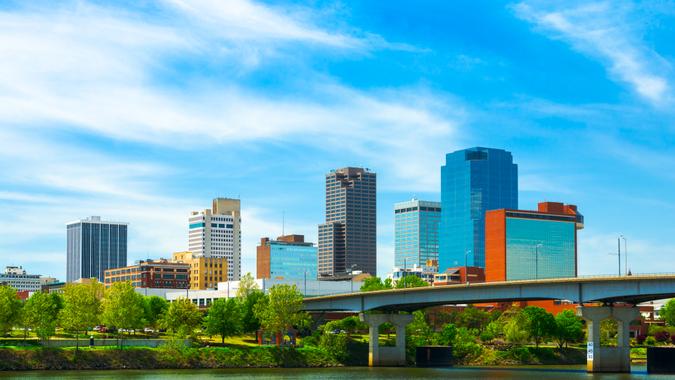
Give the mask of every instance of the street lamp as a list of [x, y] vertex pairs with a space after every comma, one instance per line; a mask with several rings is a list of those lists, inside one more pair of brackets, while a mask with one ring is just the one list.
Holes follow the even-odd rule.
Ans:
[[539, 244], [535, 245], [535, 279], [538, 280], [538, 262], [539, 252], [539, 248], [543, 247], [543, 244], [541, 243], [537, 243]]
[[471, 249], [467, 249], [465, 252], [465, 282], [468, 286], [469, 283], [468, 276], [468, 255], [472, 253], [472, 251]]
[[620, 240], [621, 238], [624, 242], [624, 250], [625, 274], [627, 277], [628, 273], [628, 266], [627, 259], [628, 255], [627, 250], [627, 241], [624, 235], [620, 235]]

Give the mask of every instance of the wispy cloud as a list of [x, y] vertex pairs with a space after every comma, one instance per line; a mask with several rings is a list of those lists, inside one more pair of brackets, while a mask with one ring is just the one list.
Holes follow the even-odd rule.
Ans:
[[672, 101], [672, 72], [670, 64], [656, 51], [648, 46], [641, 38], [638, 24], [641, 20], [632, 13], [630, 5], [626, 3], [608, 2], [585, 3], [577, 4], [564, 2], [562, 7], [553, 7], [548, 3], [544, 6], [535, 5], [530, 2], [523, 2], [514, 6], [515, 13], [519, 17], [532, 23], [549, 37], [567, 42], [575, 49], [598, 59], [605, 64], [612, 77], [631, 86], [638, 95], [655, 105], [664, 105]]

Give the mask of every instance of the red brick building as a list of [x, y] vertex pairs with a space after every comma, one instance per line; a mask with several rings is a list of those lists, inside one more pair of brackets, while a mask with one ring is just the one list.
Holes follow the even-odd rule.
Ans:
[[145, 288], [186, 289], [190, 287], [189, 276], [190, 265], [185, 263], [178, 263], [169, 261], [164, 258], [159, 260], [152, 260], [140, 261], [138, 264], [126, 267], [110, 269], [106, 270], [104, 274], [104, 283], [106, 287], [110, 287], [114, 282], [122, 282], [129, 281], [134, 287]]

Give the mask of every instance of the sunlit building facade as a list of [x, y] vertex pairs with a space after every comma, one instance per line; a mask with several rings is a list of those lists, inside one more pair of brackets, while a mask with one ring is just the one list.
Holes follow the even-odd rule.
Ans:
[[396, 203], [394, 207], [395, 231], [395, 267], [402, 268], [422, 267], [431, 262], [437, 263], [439, 243], [439, 229], [441, 209], [441, 203], [413, 199], [409, 201]]
[[104, 273], [106, 269], [127, 266], [127, 223], [120, 222], [102, 221], [98, 215], [83, 219], [67, 224], [67, 282], [72, 282], [82, 279], [97, 278], [100, 282], [104, 282]]
[[257, 248], [256, 275], [258, 279], [266, 278], [277, 279], [317, 279], [317, 248], [310, 242], [304, 242], [304, 235], [287, 235], [278, 237], [276, 241], [268, 238], [261, 238], [260, 244]]

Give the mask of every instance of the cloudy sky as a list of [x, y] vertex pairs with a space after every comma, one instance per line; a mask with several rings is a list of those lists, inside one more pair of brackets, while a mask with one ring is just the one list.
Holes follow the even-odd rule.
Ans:
[[130, 222], [129, 260], [163, 257], [187, 248], [187, 214], [208, 207], [213, 196], [241, 197], [243, 210], [243, 271], [255, 270], [255, 245], [260, 237], [281, 235], [282, 212], [286, 220], [286, 232], [304, 234], [316, 242], [317, 224], [323, 221], [324, 174], [331, 169], [350, 165], [369, 167], [378, 174], [378, 273], [385, 274], [393, 264], [393, 203], [414, 197], [438, 201], [440, 172], [445, 153], [475, 145], [510, 149], [520, 169], [520, 208], [531, 209], [544, 200], [577, 204], [586, 218], [586, 229], [580, 233], [579, 261], [581, 274], [616, 273], [616, 236], [626, 235], [632, 272], [675, 271], [675, 2], [526, 2], [463, 1], [325, 1], [275, 2], [243, 0], [89, 1], [20, 1], [0, 0], [0, 265], [23, 265], [29, 272], [65, 277], [65, 222], [92, 215]]

